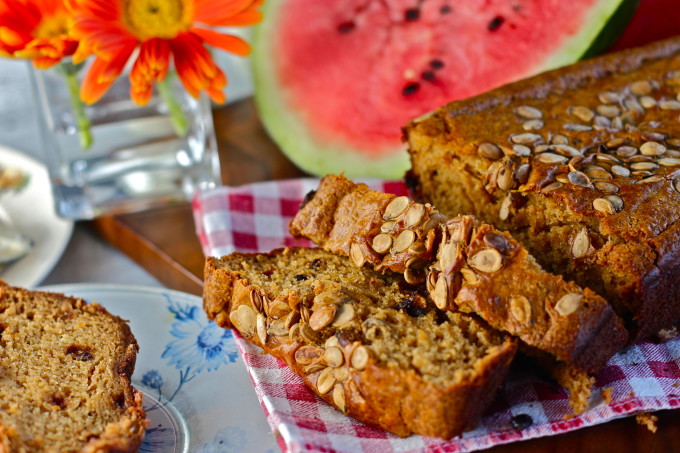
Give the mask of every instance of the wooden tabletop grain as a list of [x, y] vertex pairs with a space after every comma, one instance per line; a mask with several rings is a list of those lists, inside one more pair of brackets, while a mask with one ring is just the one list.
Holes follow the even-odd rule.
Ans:
[[[203, 263], [204, 259], [196, 233], [190, 204], [184, 204], [138, 213], [101, 218], [91, 222], [91, 226], [105, 239], [130, 257], [169, 288], [200, 295], [202, 290]], [[295, 167], [268, 137], [259, 120], [252, 100], [248, 99], [213, 111], [221, 162], [223, 183], [227, 185], [239, 185], [254, 182], [306, 176], [303, 172]], [[598, 452], [617, 453], [661, 453], [680, 452], [680, 410], [658, 412], [658, 431], [654, 434], [635, 422], [635, 417], [630, 417], [560, 435], [495, 447], [486, 451], [497, 453], [539, 452], [562, 453], [594, 453]]]

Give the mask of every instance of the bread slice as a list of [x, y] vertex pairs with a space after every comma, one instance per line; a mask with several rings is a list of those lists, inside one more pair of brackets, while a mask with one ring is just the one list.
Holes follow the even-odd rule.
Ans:
[[517, 349], [515, 341], [491, 329], [473, 315], [441, 312], [421, 289], [408, 285], [398, 273], [383, 274], [367, 268], [358, 268], [348, 258], [320, 249], [295, 248], [278, 250], [266, 254], [234, 254], [220, 259], [208, 258], [205, 267], [204, 310], [220, 326], [238, 329], [247, 340], [287, 363], [318, 396], [341, 411], [363, 422], [402, 436], [414, 433], [448, 439], [475, 425], [502, 382]]
[[407, 179], [417, 198], [433, 203], [446, 215], [470, 214], [509, 232], [523, 244], [544, 268], [590, 288], [607, 299], [624, 319], [633, 340], [647, 337], [680, 321], [680, 137], [680, 100], [680, 36], [643, 47], [584, 61], [501, 87], [479, 96], [450, 103], [422, 119], [411, 122], [404, 130], [413, 167]]
[[621, 321], [605, 300], [591, 291], [544, 271], [520, 244], [509, 235], [466, 215], [448, 219], [431, 206], [413, 202], [407, 198], [373, 191], [363, 184], [355, 184], [341, 175], [331, 175], [324, 177], [318, 189], [291, 222], [291, 234], [306, 237], [328, 250], [350, 256], [357, 265], [371, 264], [377, 269], [403, 273], [406, 280], [413, 284], [424, 283], [439, 309], [457, 310], [476, 313], [493, 327], [517, 336], [528, 346], [548, 353], [587, 372], [597, 372], [625, 343], [627, 335]]
[[134, 368], [138, 346], [126, 322], [108, 313], [102, 306], [59, 294], [29, 291], [9, 286], [0, 280], [0, 452], [136, 452], [140, 446], [145, 432], [146, 417], [142, 407], [142, 395], [131, 386], [130, 379]]

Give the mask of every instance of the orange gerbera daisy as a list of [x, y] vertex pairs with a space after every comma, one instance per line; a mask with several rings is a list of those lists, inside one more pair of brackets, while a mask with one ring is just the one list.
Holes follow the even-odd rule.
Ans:
[[225, 75], [217, 66], [206, 48], [206, 44], [243, 56], [250, 52], [250, 46], [241, 38], [217, 32], [197, 25], [209, 26], [231, 26], [256, 24], [261, 18], [261, 13], [255, 9], [262, 4], [262, 0], [74, 0], [75, 25], [73, 34], [80, 42], [80, 46], [74, 58], [77, 63], [93, 53], [96, 57], [81, 86], [81, 98], [88, 103], [93, 103], [100, 99], [123, 70], [135, 50], [139, 49], [130, 73], [131, 97], [137, 104], [144, 105], [150, 100], [153, 82], [164, 80], [172, 59], [181, 81], [188, 92], [196, 98], [203, 89], [215, 102], [222, 103], [226, 100], [223, 91], [227, 81]]
[[60, 62], [63, 57], [73, 55], [79, 43], [69, 36], [69, 31], [72, 21], [62, 0], [3, 0], [0, 4], [0, 55], [21, 58], [32, 59], [35, 66], [42, 69], [48, 68]]

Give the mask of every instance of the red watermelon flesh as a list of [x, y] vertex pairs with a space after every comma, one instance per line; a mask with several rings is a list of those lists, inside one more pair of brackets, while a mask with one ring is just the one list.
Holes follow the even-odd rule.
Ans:
[[[363, 155], [368, 163], [401, 151], [400, 130], [407, 122], [450, 101], [478, 94], [509, 82], [575, 61], [584, 53], [622, 0], [465, 0], [380, 0], [272, 0], [264, 13], [269, 25], [270, 52], [266, 56], [256, 55], [256, 88], [260, 88], [257, 78], [267, 78], [266, 72], [271, 71], [277, 88], [268, 90], [265, 96], [281, 96], [280, 105], [288, 110], [277, 115], [295, 115], [321, 154], [326, 143], [332, 143], [336, 155], [345, 148]], [[344, 170], [350, 175], [369, 176], [386, 176], [349, 168], [337, 168], [323, 163], [307, 166], [291, 151], [293, 161], [307, 170], [316, 173]], [[273, 59], [257, 75], [257, 60]], [[278, 140], [283, 149], [295, 147], [295, 140]], [[270, 132], [278, 127], [267, 123], [277, 123], [265, 113], [263, 117]], [[286, 135], [285, 127], [271, 135]], [[258, 104], [268, 103], [267, 98], [260, 98]]]

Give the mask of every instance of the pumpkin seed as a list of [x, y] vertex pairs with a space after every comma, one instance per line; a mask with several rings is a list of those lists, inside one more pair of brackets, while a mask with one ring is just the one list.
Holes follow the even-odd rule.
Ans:
[[568, 109], [568, 113], [575, 116], [581, 120], [587, 123], [591, 121], [595, 115], [592, 110], [584, 106], [575, 106]]
[[564, 296], [556, 303], [555, 308], [556, 312], [563, 316], [567, 316], [577, 311], [581, 304], [582, 295], [575, 293], [569, 293]]
[[640, 146], [640, 151], [642, 155], [655, 157], [664, 154], [666, 151], [666, 147], [659, 143], [653, 141], [649, 141], [644, 143]]
[[501, 269], [503, 265], [503, 260], [502, 256], [498, 250], [492, 248], [488, 248], [476, 253], [468, 259], [468, 264], [473, 268], [481, 272], [492, 273]]
[[409, 197], [404, 196], [400, 196], [395, 198], [389, 203], [385, 209], [383, 216], [383, 220], [393, 220], [406, 210], [410, 203]]
[[373, 250], [380, 254], [387, 253], [389, 251], [393, 241], [391, 235], [384, 233], [382, 233], [375, 236], [372, 242], [372, 246]]
[[521, 133], [519, 134], [514, 134], [510, 136], [511, 141], [516, 144], [532, 144], [537, 142], [542, 141], [542, 137], [540, 135], [531, 133]]
[[318, 375], [316, 384], [318, 392], [322, 395], [326, 394], [332, 390], [337, 382], [332, 368], [326, 368]]
[[587, 228], [583, 227], [577, 234], [574, 239], [571, 249], [572, 256], [575, 258], [581, 258], [587, 255], [590, 249], [591, 243], [588, 234]]
[[518, 295], [520, 296], [515, 296], [510, 299], [510, 311], [514, 318], [518, 321], [523, 324], [528, 324], [531, 318], [531, 311], [532, 313], [531, 305], [528, 299], [522, 295]]
[[402, 252], [408, 248], [415, 240], [415, 232], [411, 230], [403, 230], [397, 237], [393, 242], [392, 249], [392, 253], [396, 254]]
[[519, 106], [515, 109], [515, 113], [521, 117], [527, 119], [539, 119], [542, 117], [542, 113], [539, 109], [529, 106], [523, 105]]
[[644, 96], [650, 94], [652, 91], [652, 85], [646, 80], [642, 80], [631, 83], [630, 88], [631, 93], [637, 96]]
[[504, 154], [500, 148], [496, 144], [485, 142], [487, 143], [481, 143], [478, 147], [477, 151], [479, 156], [489, 159], [493, 160], [497, 160], [502, 158]]
[[360, 245], [356, 243], [352, 243], [350, 247], [350, 256], [353, 262], [360, 268], [364, 265], [366, 261], [362, 250], [361, 249]]

